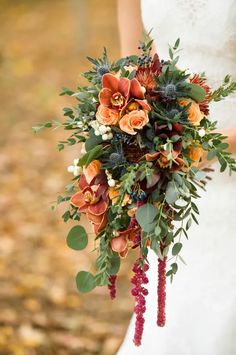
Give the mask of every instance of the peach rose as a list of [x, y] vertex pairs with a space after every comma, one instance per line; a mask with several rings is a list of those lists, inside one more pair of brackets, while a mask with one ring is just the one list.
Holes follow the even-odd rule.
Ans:
[[204, 115], [200, 110], [199, 104], [198, 104], [194, 101], [190, 99], [181, 99], [177, 102], [179, 102], [179, 105], [184, 107], [191, 103], [191, 105], [187, 111], [188, 113], [188, 120], [195, 126], [199, 125], [204, 116]]
[[115, 125], [118, 123], [119, 117], [119, 113], [118, 111], [107, 107], [103, 105], [99, 105], [97, 112], [96, 117], [99, 123], [105, 125]]
[[83, 170], [84, 176], [85, 174], [86, 181], [87, 181], [89, 185], [92, 181], [98, 174], [99, 173], [102, 166], [101, 162], [98, 160], [93, 160], [93, 161], [89, 163], [89, 165], [85, 168]]
[[188, 150], [189, 148], [188, 154], [189, 158], [193, 160], [193, 163], [192, 161], [191, 166], [198, 166], [200, 160], [203, 154], [203, 150], [202, 147], [196, 145], [194, 146], [189, 146]]
[[121, 119], [119, 123], [120, 129], [125, 132], [131, 135], [134, 135], [138, 133], [134, 130], [137, 129], [142, 129], [149, 121], [148, 114], [146, 111], [142, 110], [134, 110], [129, 113], [125, 114]]

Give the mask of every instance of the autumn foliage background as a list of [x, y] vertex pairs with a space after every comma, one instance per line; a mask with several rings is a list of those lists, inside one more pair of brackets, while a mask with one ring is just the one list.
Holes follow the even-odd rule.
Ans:
[[52, 133], [44, 132], [36, 136], [32, 133], [31, 126], [49, 120], [62, 118], [62, 108], [70, 103], [68, 98], [59, 96], [60, 88], [64, 85], [73, 89], [84, 80], [79, 73], [88, 69], [89, 64], [86, 60], [86, 55], [94, 57], [101, 55], [105, 44], [112, 60], [119, 56], [115, 1], [103, 0], [68, 0], [8, 1], [0, 0], [0, 20], [1, 26], [0, 49], [0, 92], [1, 97], [0, 124], [0, 174], [1, 178], [0, 191], [1, 231], [0, 258], [0, 279], [1, 283], [0, 298], [0, 355], [69, 354], [114, 354], [122, 339], [132, 311], [133, 300], [129, 296], [130, 286], [124, 265], [119, 284], [119, 301], [110, 301], [106, 289], [94, 290], [90, 295], [82, 295], [77, 292], [74, 277], [79, 269], [92, 270], [94, 257], [91, 244], [87, 250], [79, 253], [71, 250], [66, 246], [65, 237], [72, 224], [64, 224], [60, 217], [63, 211], [63, 207], [53, 212], [50, 207], [57, 195], [61, 193], [71, 177], [66, 170], [78, 153], [76, 148], [59, 153], [56, 148], [57, 141], [65, 137], [64, 132]]

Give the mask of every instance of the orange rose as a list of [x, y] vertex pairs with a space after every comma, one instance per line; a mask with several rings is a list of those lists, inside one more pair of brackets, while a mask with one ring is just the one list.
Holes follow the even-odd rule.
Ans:
[[204, 116], [204, 115], [200, 110], [199, 104], [198, 104], [194, 101], [190, 99], [180, 99], [179, 101], [179, 105], [184, 107], [191, 103], [191, 105], [187, 111], [188, 113], [188, 120], [195, 126], [199, 125]]
[[189, 146], [188, 150], [189, 148], [188, 154], [189, 158], [193, 160], [193, 163], [192, 161], [191, 166], [198, 166], [200, 160], [203, 154], [203, 150], [200, 146], [194, 145], [196, 146]]
[[123, 116], [120, 121], [119, 124], [121, 130], [129, 134], [134, 135], [138, 132], [135, 131], [135, 129], [142, 129], [149, 121], [148, 115], [146, 111], [142, 110], [134, 110], [129, 113]]
[[107, 107], [103, 105], [99, 105], [96, 117], [99, 123], [105, 125], [115, 125], [118, 123], [119, 117], [119, 113], [118, 111]]
[[87, 181], [89, 185], [95, 177], [96, 176], [97, 176], [100, 171], [100, 170], [102, 166], [101, 162], [98, 160], [93, 160], [87, 167], [83, 169], [83, 172]]

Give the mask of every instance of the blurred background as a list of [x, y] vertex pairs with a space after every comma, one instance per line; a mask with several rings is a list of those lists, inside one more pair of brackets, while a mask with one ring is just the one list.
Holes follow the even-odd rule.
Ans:
[[82, 269], [90, 269], [95, 256], [87, 250], [83, 252], [75, 252], [66, 246], [65, 237], [72, 224], [64, 224], [60, 217], [63, 210], [51, 211], [50, 207], [56, 196], [64, 191], [64, 186], [69, 183], [71, 177], [66, 170], [74, 157], [74, 152], [66, 150], [60, 153], [56, 149], [57, 140], [65, 138], [64, 132], [45, 131], [35, 136], [30, 128], [35, 124], [53, 119], [62, 119], [62, 107], [70, 105], [69, 98], [59, 96], [60, 88], [64, 86], [74, 89], [85, 82], [79, 73], [90, 68], [85, 56], [101, 56], [104, 44], [108, 49], [111, 59], [119, 57], [119, 46], [116, 17], [116, 0], [37, 0], [14, 0], [8, 1], [0, 0], [0, 20], [1, 26], [0, 49], [0, 94], [1, 98], [0, 121], [0, 174], [1, 178], [0, 191], [1, 233], [0, 256], [0, 279], [1, 283], [0, 300], [0, 355], [69, 354], [115, 354], [124, 334], [132, 312], [133, 303], [130, 294], [129, 276], [122, 268], [118, 291], [118, 299], [111, 303], [106, 288], [95, 290], [90, 294], [82, 295], [77, 292], [74, 279], [77, 272]]

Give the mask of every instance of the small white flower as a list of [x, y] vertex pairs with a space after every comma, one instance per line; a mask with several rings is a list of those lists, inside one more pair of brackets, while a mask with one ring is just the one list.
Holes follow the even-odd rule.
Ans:
[[73, 173], [74, 171], [74, 166], [72, 165], [67, 167], [67, 171], [70, 173]]
[[116, 183], [117, 182], [113, 179], [109, 179], [108, 181], [108, 185], [111, 187], [115, 187]]
[[94, 134], [96, 135], [94, 136], [98, 136], [101, 135], [99, 130], [95, 130]]
[[198, 133], [200, 137], [204, 137], [206, 133], [205, 129], [203, 128], [201, 128], [198, 132]]
[[88, 114], [91, 116], [94, 116], [95, 114], [96, 113], [92, 111]]
[[74, 168], [73, 172], [74, 176], [78, 176], [81, 172], [81, 167], [77, 166], [74, 166]]
[[115, 230], [113, 232], [113, 236], [117, 237], [118, 235], [119, 237], [119, 232]]
[[108, 140], [108, 136], [109, 138], [108, 133], [107, 135], [106, 133], [102, 135], [102, 140], [105, 140], [103, 141]]
[[77, 166], [79, 161], [78, 157], [77, 159], [74, 159], [73, 162], [74, 166]]

